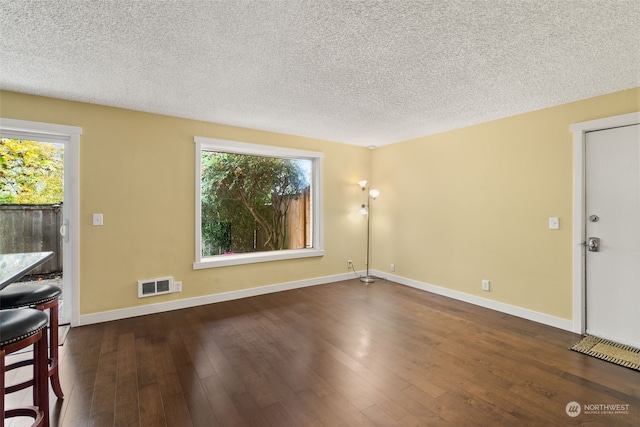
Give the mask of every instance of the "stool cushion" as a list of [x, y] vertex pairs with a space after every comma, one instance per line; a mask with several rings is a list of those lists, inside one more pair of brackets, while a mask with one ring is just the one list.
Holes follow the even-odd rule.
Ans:
[[27, 307], [32, 307], [52, 300], [57, 298], [61, 295], [62, 291], [59, 287], [47, 284], [18, 283], [14, 283], [9, 285], [0, 292], [0, 309], [5, 309]]
[[0, 348], [21, 340], [35, 334], [47, 326], [48, 320], [47, 314], [41, 311], [33, 309], [13, 309], [9, 310], [0, 310]]

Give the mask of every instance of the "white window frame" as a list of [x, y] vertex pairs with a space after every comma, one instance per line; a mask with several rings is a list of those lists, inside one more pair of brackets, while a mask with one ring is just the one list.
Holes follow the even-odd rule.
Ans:
[[[319, 152], [273, 146], [231, 141], [195, 136], [194, 141], [196, 145], [195, 168], [195, 236], [196, 240], [194, 270], [254, 263], [313, 257], [324, 256], [322, 205], [322, 167], [323, 153]], [[201, 207], [202, 151], [217, 151], [229, 153], [273, 157], [280, 158], [303, 159], [312, 161], [312, 216], [313, 220], [312, 229], [313, 246], [311, 248], [278, 250], [202, 257], [202, 246], [201, 224], [202, 216]]]

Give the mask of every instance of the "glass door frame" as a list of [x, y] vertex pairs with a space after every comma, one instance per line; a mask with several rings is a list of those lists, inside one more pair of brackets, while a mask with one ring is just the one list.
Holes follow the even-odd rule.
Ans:
[[79, 160], [81, 127], [12, 119], [0, 118], [0, 137], [7, 138], [30, 140], [52, 143], [60, 143], [64, 145], [64, 179], [63, 224], [65, 235], [63, 239], [63, 290], [64, 300], [71, 303], [64, 304], [60, 313], [60, 323], [69, 323], [73, 326], [79, 326], [80, 276], [79, 254], [80, 250], [80, 227], [79, 223], [80, 213], [79, 173], [80, 169]]

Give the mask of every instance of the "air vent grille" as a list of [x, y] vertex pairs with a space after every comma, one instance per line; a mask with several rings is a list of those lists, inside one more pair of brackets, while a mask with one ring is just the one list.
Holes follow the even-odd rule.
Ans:
[[172, 292], [173, 286], [173, 277], [167, 277], [163, 278], [160, 278], [144, 280], [138, 280], [138, 297], [140, 298], [164, 294]]

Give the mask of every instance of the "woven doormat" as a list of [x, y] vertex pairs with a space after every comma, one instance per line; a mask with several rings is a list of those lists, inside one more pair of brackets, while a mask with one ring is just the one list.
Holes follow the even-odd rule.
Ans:
[[570, 349], [575, 351], [598, 358], [629, 368], [640, 371], [640, 349], [629, 346], [616, 343], [608, 340], [593, 336], [587, 336]]

